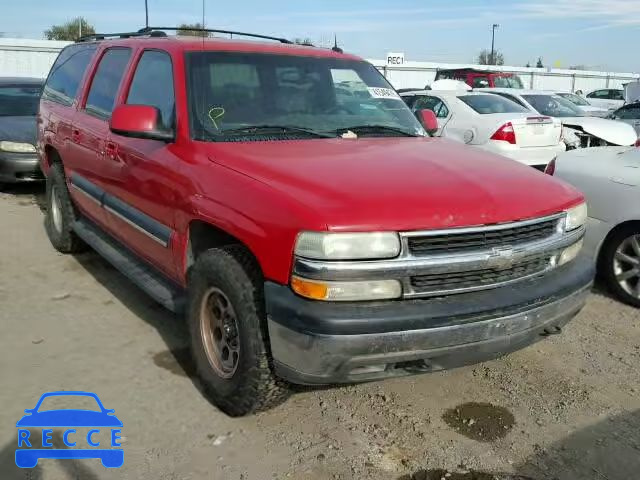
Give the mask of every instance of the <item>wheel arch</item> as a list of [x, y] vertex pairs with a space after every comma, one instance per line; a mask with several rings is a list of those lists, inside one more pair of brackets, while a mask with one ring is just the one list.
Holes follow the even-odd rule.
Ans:
[[640, 232], [640, 220], [633, 219], [624, 221], [611, 228], [600, 244], [598, 248], [597, 259], [597, 263], [598, 271], [602, 270], [601, 269], [601, 263], [603, 260], [603, 254], [605, 247], [614, 236], [620, 231], [631, 226], [636, 226]]

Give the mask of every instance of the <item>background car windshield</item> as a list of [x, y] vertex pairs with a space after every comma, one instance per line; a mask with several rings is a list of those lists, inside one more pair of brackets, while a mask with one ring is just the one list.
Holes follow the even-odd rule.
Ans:
[[425, 135], [423, 128], [410, 110], [378, 71], [366, 62], [327, 58], [260, 54], [213, 52], [191, 52], [187, 57], [190, 120], [193, 138], [200, 140], [224, 141], [237, 138], [238, 132], [230, 134], [229, 130], [252, 126], [273, 125], [300, 128], [318, 132], [335, 134], [339, 130], [354, 126], [383, 125], [413, 135]]
[[42, 88], [38, 86], [28, 86], [18, 86], [0, 87], [0, 116], [35, 116], [37, 113]]
[[569, 117], [586, 116], [575, 104], [557, 95], [523, 95], [522, 96], [528, 103], [532, 105], [535, 110], [541, 114], [556, 117]]
[[512, 76], [494, 76], [494, 86], [497, 88], [507, 88], [522, 89], [524, 88], [520, 78], [516, 75]]
[[561, 93], [557, 95], [579, 106], [589, 106], [590, 104], [583, 98], [578, 95], [569, 93]]
[[38, 408], [38, 412], [54, 410], [63, 410], [74, 409], [96, 411], [102, 411], [96, 400], [92, 396], [76, 395], [55, 395], [51, 396], [45, 397]]
[[512, 101], [497, 95], [491, 94], [487, 94], [485, 95], [469, 95], [459, 96], [458, 99], [462, 101], [476, 112], [480, 114], [513, 113], [527, 112], [528, 110]]

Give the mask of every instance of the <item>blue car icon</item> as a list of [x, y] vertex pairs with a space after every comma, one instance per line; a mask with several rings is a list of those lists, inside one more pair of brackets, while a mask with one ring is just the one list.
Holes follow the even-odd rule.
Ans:
[[[99, 458], [104, 466], [108, 468], [117, 468], [123, 465], [124, 459], [123, 448], [88, 448], [84, 449], [68, 448], [61, 449], [47, 448], [31, 448], [29, 440], [30, 432], [27, 428], [66, 428], [63, 437], [66, 446], [73, 447], [77, 443], [68, 440], [70, 434], [75, 433], [74, 427], [88, 427], [92, 428], [87, 435], [87, 443], [92, 446], [100, 446], [91, 439], [93, 435], [99, 433], [101, 428], [106, 429], [111, 429], [111, 447], [121, 447], [117, 441], [120, 437], [120, 428], [124, 425], [114, 414], [114, 410], [105, 408], [99, 398], [95, 393], [77, 391], [62, 391], [58, 392], [49, 392], [42, 395], [34, 408], [25, 410], [26, 415], [21, 418], [15, 425], [19, 428], [18, 437], [18, 448], [15, 453], [16, 466], [23, 468], [34, 468], [40, 458], [63, 459], [80, 459]], [[61, 409], [38, 411], [46, 398], [63, 396], [94, 398], [100, 410], [68, 409]], [[50, 434], [53, 430], [42, 430], [42, 446], [54, 447], [44, 441], [52, 439]], [[30, 447], [20, 449], [21, 446]]]

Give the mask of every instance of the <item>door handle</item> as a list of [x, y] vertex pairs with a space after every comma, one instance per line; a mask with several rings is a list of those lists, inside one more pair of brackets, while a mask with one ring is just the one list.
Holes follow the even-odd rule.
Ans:
[[117, 156], [118, 150], [117, 144], [113, 142], [109, 141], [110, 142], [106, 142], [105, 149], [105, 153], [108, 159], [115, 160]]

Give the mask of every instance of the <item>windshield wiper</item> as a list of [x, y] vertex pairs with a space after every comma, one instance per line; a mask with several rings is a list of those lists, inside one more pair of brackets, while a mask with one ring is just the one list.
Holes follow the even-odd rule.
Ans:
[[361, 125], [353, 126], [349, 127], [339, 128], [336, 133], [340, 135], [349, 131], [357, 134], [360, 133], [366, 134], [369, 133], [393, 133], [403, 135], [401, 136], [416, 137], [420, 135], [407, 131], [400, 128], [383, 125], [378, 125], [372, 124], [370, 125]]
[[334, 138], [335, 136], [309, 129], [299, 127], [284, 125], [272, 125], [267, 124], [263, 125], [250, 125], [236, 128], [226, 129], [221, 131], [222, 134], [282, 134], [293, 133], [310, 135], [323, 138]]

